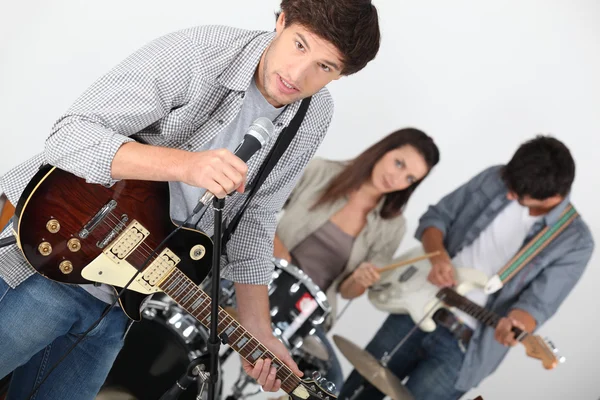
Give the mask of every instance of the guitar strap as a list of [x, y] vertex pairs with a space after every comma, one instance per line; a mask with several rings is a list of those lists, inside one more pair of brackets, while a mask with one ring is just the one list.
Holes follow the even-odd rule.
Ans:
[[298, 110], [288, 126], [281, 132], [269, 154], [263, 163], [254, 180], [250, 186], [249, 193], [240, 209], [235, 216], [224, 230], [222, 241], [222, 253], [226, 254], [226, 244], [230, 239], [232, 235], [235, 231], [240, 220], [251, 200], [276, 164], [288, 147], [292, 140], [295, 136], [307, 112], [311, 100], [311, 96], [302, 100]]
[[534, 237], [495, 275], [490, 278], [485, 287], [484, 292], [488, 294], [494, 293], [501, 288], [511, 279], [527, 264], [556, 238], [556, 237], [579, 215], [571, 203], [563, 212], [557, 222], [552, 226], [547, 226]]

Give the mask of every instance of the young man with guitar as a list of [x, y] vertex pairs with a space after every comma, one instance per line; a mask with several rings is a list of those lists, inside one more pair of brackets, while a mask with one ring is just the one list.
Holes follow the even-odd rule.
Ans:
[[[416, 305], [407, 298], [405, 304], [390, 293], [395, 285], [415, 288], [419, 293], [429, 289], [431, 295], [422, 300], [434, 302], [447, 295], [447, 303], [432, 307], [433, 321], [423, 312], [423, 322], [399, 348], [388, 363], [388, 367], [401, 380], [408, 377], [406, 387], [417, 400], [444, 400], [457, 399], [477, 385], [497, 368], [509, 349], [539, 327], [555, 313], [580, 278], [593, 252], [594, 242], [589, 228], [571, 205], [569, 195], [575, 175], [575, 164], [568, 148], [556, 138], [539, 136], [521, 145], [508, 164], [487, 168], [431, 207], [421, 218], [416, 234], [425, 252], [440, 252], [427, 263], [429, 273], [423, 272], [422, 283], [410, 284], [411, 279], [420, 274], [418, 269], [400, 279], [389, 279], [389, 287], [380, 290], [387, 293], [387, 304], [382, 303], [378, 307], [392, 312], [367, 347], [367, 351], [377, 358], [392, 350], [420, 321], [413, 312], [401, 312]], [[473, 283], [460, 276], [466, 268], [487, 278], [473, 290], [467, 291], [462, 301], [457, 293], [462, 285]], [[342, 388], [339, 399], [348, 399], [366, 381], [354, 370]], [[370, 400], [384, 397], [377, 389], [367, 383], [357, 398]], [[371, 300], [384, 301], [375, 289]], [[466, 307], [455, 307], [462, 302]], [[408, 297], [409, 289], [402, 292]], [[445, 304], [456, 308], [448, 309]]]
[[[165, 35], [140, 49], [92, 85], [58, 121], [46, 143], [45, 151], [6, 173], [0, 181], [0, 187], [17, 210], [18, 226], [8, 226], [1, 235], [6, 238], [18, 230], [18, 241], [25, 254], [30, 247], [32, 256], [26, 260], [15, 244], [0, 250], [0, 378], [14, 370], [8, 399], [25, 399], [53, 365], [57, 365], [50, 378], [39, 387], [37, 398], [91, 399], [96, 395], [124, 341], [128, 319], [119, 306], [114, 308], [61, 363], [65, 350], [103, 314], [103, 309], [115, 299], [114, 289], [107, 285], [64, 285], [36, 274], [34, 257], [66, 257], [54, 271], [60, 279], [77, 283], [81, 266], [66, 259], [93, 250], [112, 248], [112, 259], [147, 248], [137, 256], [150, 255], [153, 219], [128, 224], [135, 215], [166, 215], [181, 224], [192, 214], [205, 190], [220, 198], [236, 191], [225, 201], [224, 220], [233, 218], [244, 204], [246, 184], [251, 184], [280, 134], [296, 118], [300, 123], [297, 134], [248, 207], [226, 247], [223, 277], [235, 281], [241, 324], [271, 352], [245, 363], [245, 370], [268, 391], [277, 391], [288, 376], [280, 374], [283, 365], [270, 364], [274, 355], [299, 376], [300, 372], [283, 345], [271, 333], [267, 284], [271, 277], [276, 215], [328, 130], [334, 105], [325, 86], [331, 81], [360, 71], [378, 52], [380, 39], [377, 10], [366, 0], [283, 0], [274, 32], [249, 31], [221, 26], [201, 26]], [[84, 179], [89, 192], [106, 193], [123, 182], [168, 182], [170, 200], [165, 209], [147, 210], [158, 195], [129, 210], [130, 216], [122, 219], [121, 208], [128, 201], [135, 202], [141, 193], [130, 193], [117, 204], [109, 202], [94, 215], [81, 215], [81, 221], [44, 219], [40, 242], [27, 247], [24, 215], [39, 198], [40, 187], [28, 184], [44, 163], [73, 174], [60, 179], [54, 189], [76, 176]], [[233, 153], [251, 123], [262, 116], [274, 123], [273, 138], [245, 163]], [[54, 214], [92, 204], [95, 198], [65, 186], [66, 192]], [[187, 226], [212, 235], [212, 211], [192, 218]], [[199, 258], [208, 250], [202, 246], [180, 254], [165, 254], [174, 263]], [[71, 222], [81, 231], [70, 233], [69, 245], [50, 242], [65, 232]], [[92, 243], [88, 239], [110, 223], [110, 231]], [[115, 235], [132, 235], [129, 242], [113, 246]], [[159, 286], [160, 282], [150, 277], [142, 284]], [[47, 217], [31, 218], [34, 224]], [[57, 201], [57, 197], [48, 196], [47, 202]], [[182, 229], [182, 235], [191, 235], [190, 230]], [[141, 247], [135, 240], [147, 240]], [[174, 239], [171, 251], [180, 243]]]

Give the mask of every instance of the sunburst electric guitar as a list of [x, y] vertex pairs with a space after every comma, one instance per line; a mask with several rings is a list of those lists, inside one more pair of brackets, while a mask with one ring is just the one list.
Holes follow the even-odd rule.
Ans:
[[[87, 184], [85, 180], [63, 170], [44, 165], [29, 183], [16, 207], [13, 227], [18, 245], [27, 261], [39, 273], [49, 279], [69, 284], [87, 284], [97, 282], [111, 285], [117, 290], [123, 288], [139, 270], [155, 248], [176, 228], [169, 215], [169, 183], [133, 180], [121, 181], [109, 188], [95, 184]], [[168, 240], [131, 284], [120, 300], [120, 305], [130, 319], [139, 321], [143, 302], [148, 296], [158, 292], [167, 294], [208, 329], [210, 325], [211, 298], [198, 287], [211, 269], [213, 243], [208, 236], [197, 230], [182, 228]], [[253, 365], [259, 359], [270, 358], [277, 369], [277, 377], [282, 381], [281, 388], [294, 400], [311, 400], [336, 399], [334, 395], [323, 388], [325, 381], [302, 380], [298, 377], [224, 310], [219, 308], [218, 332], [222, 339], [226, 336], [229, 346]]]
[[[409, 314], [412, 319], [423, 331], [428, 332], [435, 330], [437, 324], [431, 317], [438, 308], [443, 307], [458, 309], [473, 317], [485, 325], [495, 327], [500, 320], [500, 316], [468, 300], [464, 295], [475, 289], [483, 289], [488, 281], [488, 277], [481, 271], [471, 268], [457, 267], [455, 271], [456, 287], [452, 289], [441, 289], [429, 282], [427, 278], [431, 267], [430, 260], [425, 258], [404, 267], [388, 271], [382, 274], [381, 280], [369, 289], [368, 298], [378, 309], [391, 313], [402, 314]], [[522, 331], [517, 328], [513, 328], [516, 337], [524, 346], [528, 356], [541, 360], [545, 369], [552, 369], [566, 359], [558, 356], [558, 351], [551, 341], [538, 335], [532, 335]], [[421, 257], [425, 254], [422, 247], [418, 246], [409, 251], [399, 258], [408, 260]]]

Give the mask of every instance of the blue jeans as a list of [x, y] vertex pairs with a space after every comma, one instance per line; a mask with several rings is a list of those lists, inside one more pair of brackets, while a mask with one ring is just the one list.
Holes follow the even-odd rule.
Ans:
[[[409, 377], [406, 387], [417, 400], [455, 400], [460, 398], [464, 393], [453, 388], [465, 356], [458, 346], [458, 342], [446, 328], [438, 327], [434, 332], [426, 333], [418, 329], [410, 337], [399, 349], [388, 363], [388, 368], [402, 381], [405, 377]], [[376, 358], [380, 359], [386, 351], [390, 352], [415, 325], [411, 318], [407, 315], [401, 314], [391, 314], [365, 349]], [[338, 400], [350, 399], [358, 388], [364, 383], [363, 391], [355, 398], [367, 400], [383, 399], [385, 395], [364, 380], [354, 369], [343, 385]]]
[[[7, 400], [26, 400], [35, 385], [42, 380], [47, 372], [63, 355], [70, 346], [91, 326], [107, 307], [105, 303], [97, 299], [78, 286], [58, 283], [35, 274], [13, 289], [0, 278], [0, 379], [13, 372]], [[95, 398], [123, 344], [124, 336], [129, 320], [119, 307], [113, 307], [100, 324], [91, 331], [59, 365], [41, 386], [34, 399], [91, 400]]]

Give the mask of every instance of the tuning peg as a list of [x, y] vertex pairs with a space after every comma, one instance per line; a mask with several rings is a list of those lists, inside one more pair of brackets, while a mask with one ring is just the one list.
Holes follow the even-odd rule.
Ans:
[[558, 351], [557, 350], [555, 346], [552, 341], [548, 338], [547, 337], [545, 338], [544, 339], [547, 344], [552, 350], [554, 352]]
[[333, 394], [336, 388], [335, 384], [329, 381], [328, 380], [325, 384], [325, 389], [329, 392]]
[[314, 371], [312, 374], [313, 381], [314, 380], [318, 382], [320, 380], [321, 376], [321, 375], [318, 371]]

